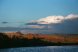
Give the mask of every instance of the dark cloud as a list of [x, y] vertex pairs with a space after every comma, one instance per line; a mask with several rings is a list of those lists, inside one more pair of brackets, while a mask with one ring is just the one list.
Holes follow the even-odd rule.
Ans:
[[9, 23], [7, 22], [3, 21], [5, 22], [1, 22], [4, 24]]
[[[65, 34], [78, 34], [78, 15], [70, 14], [70, 15], [68, 15], [68, 16], [64, 17], [64, 19], [60, 19], [61, 21], [59, 22], [59, 21], [50, 21], [50, 22], [54, 22], [54, 23], [46, 23], [45, 22], [43, 23], [43, 22], [40, 22], [38, 20], [34, 22], [28, 23], [26, 25], [30, 25], [30, 27], [28, 29], [32, 29], [30, 31], [33, 32], [33, 29], [35, 29], [34, 32], [40, 32], [40, 33], [65, 33]], [[43, 21], [46, 21], [48, 19], [44, 20], [46, 18], [42, 19]], [[54, 20], [57, 20], [58, 19], [58, 16], [56, 16], [57, 19]], [[54, 18], [53, 19], [50, 17], [49, 18], [51, 18], [50, 20], [53, 20]], [[41, 28], [38, 28], [36, 26], [41, 27]], [[33, 24], [33, 27], [32, 27]], [[60, 18], [60, 16], [59, 17]], [[33, 27], [35, 27], [33, 28]], [[47, 18], [48, 18], [48, 17]], [[57, 23], [56, 22], [57, 22]], [[45, 31], [44, 31], [45, 30]]]

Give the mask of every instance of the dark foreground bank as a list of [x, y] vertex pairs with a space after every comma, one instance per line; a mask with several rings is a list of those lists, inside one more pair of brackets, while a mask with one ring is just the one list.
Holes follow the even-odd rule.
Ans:
[[[19, 32], [0, 33], [0, 48], [12, 48], [12, 47], [36, 47], [36, 46], [65, 46], [65, 45], [78, 45], [78, 42], [64, 42], [67, 41], [67, 39], [63, 40], [60, 39], [61, 37], [58, 36], [59, 39], [56, 39], [56, 38], [55, 39], [50, 36], [50, 37], [48, 37], [49, 35], [48, 36], [43, 35], [43, 36], [37, 34], [27, 34], [27, 35], [25, 35]], [[45, 36], [45, 37], [44, 36]], [[55, 36], [54, 36], [55, 37]], [[47, 38], [47, 39], [46, 39]], [[64, 38], [63, 38], [64, 39]], [[60, 39], [60, 40], [59, 39]], [[53, 41], [52, 40], [53, 40]], [[55, 41], [55, 42], [54, 41]]]

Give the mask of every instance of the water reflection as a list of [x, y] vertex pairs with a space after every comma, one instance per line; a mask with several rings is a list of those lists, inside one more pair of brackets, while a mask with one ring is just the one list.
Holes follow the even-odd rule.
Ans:
[[49, 46], [45, 47], [28, 47], [16, 48], [3, 49], [0, 49], [0, 52], [78, 52], [78, 46]]

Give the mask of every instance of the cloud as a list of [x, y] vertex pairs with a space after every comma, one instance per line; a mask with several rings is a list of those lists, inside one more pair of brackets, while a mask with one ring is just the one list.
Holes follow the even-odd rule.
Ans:
[[4, 24], [9, 23], [7, 22], [3, 21], [5, 22], [1, 22]]
[[39, 28], [40, 29], [45, 28], [45, 26], [35, 25], [28, 25], [25, 27], [30, 28]]
[[[52, 33], [66, 33], [70, 34], [74, 33], [72, 34], [78, 33], [78, 15], [74, 14], [70, 14], [66, 16], [50, 16], [36, 20], [33, 20], [26, 24], [26, 26], [29, 30], [31, 32], [46, 33], [49, 33], [47, 34]], [[34, 31], [32, 30], [35, 29]]]
[[53, 24], [62, 23], [67, 20], [71, 20], [78, 19], [78, 15], [74, 14], [69, 14], [71, 15], [63, 16], [50, 16], [36, 20], [31, 21], [30, 23], [33, 24], [31, 23], [42, 24]]
[[65, 20], [67, 20], [70, 19], [68, 20], [78, 19], [78, 15], [74, 14], [71, 14], [67, 16], [66, 15]]
[[64, 19], [64, 17], [62, 16], [47, 16], [49, 17], [39, 19], [38, 21], [37, 19], [38, 23], [42, 24], [46, 24], [57, 23], [61, 23]]

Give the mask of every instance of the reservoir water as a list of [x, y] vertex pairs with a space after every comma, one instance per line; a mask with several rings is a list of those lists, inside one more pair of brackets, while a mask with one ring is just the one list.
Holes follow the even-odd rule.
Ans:
[[0, 52], [78, 52], [78, 46], [46, 46], [42, 47], [26, 47], [14, 48], [2, 49], [0, 49]]

